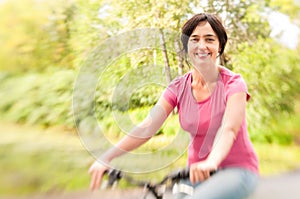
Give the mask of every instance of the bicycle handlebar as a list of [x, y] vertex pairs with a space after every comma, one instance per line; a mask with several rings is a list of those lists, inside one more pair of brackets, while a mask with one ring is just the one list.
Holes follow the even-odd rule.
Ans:
[[106, 170], [105, 172], [108, 176], [108, 182], [107, 186], [112, 187], [117, 182], [123, 178], [131, 184], [141, 187], [145, 188], [150, 192], [158, 199], [162, 199], [163, 193], [162, 193], [158, 190], [161, 186], [166, 184], [170, 180], [172, 184], [173, 184], [181, 179], [185, 179], [189, 177], [189, 170], [188, 168], [186, 169], [182, 169], [178, 171], [172, 173], [164, 177], [163, 180], [158, 183], [152, 183], [149, 181], [140, 181], [136, 180], [129, 176], [125, 175], [124, 174], [124, 173], [119, 170], [113, 169]]
[[[173, 172], [170, 174], [164, 177], [163, 180], [157, 183], [152, 183], [149, 181], [140, 181], [136, 180], [129, 176], [125, 175], [124, 174], [124, 173], [119, 170], [114, 169], [110, 169], [105, 172], [108, 176], [108, 186], [111, 187], [117, 182], [123, 178], [130, 183], [137, 186], [146, 188], [149, 192], [150, 192], [158, 199], [162, 199], [163, 197], [163, 193], [161, 193], [158, 189], [164, 185], [167, 186], [167, 182], [170, 181], [172, 185], [173, 185], [182, 179], [188, 179], [189, 177], [189, 168], [187, 167], [188, 168], [178, 170]], [[210, 172], [210, 175], [214, 175], [215, 171], [211, 171], [213, 172]]]
[[113, 184], [123, 178], [123, 174], [120, 170], [112, 169], [108, 169], [110, 170], [106, 170], [105, 173], [106, 174], [108, 175], [108, 184], [109, 186], [113, 186]]
[[[124, 174], [122, 171], [115, 169], [110, 169], [105, 172], [108, 176], [108, 185], [111, 186], [116, 182], [124, 178], [132, 184], [139, 186], [144, 186], [149, 185], [150, 187], [150, 182], [140, 181], [138, 181], [129, 176], [125, 175]], [[164, 177], [163, 180], [151, 186], [156, 186], [165, 184], [165, 183], [170, 180], [172, 184], [173, 183], [183, 179], [188, 179], [189, 177], [189, 167], [182, 169], [175, 171], [174, 171], [170, 174]], [[217, 171], [212, 171], [211, 170], [210, 175], [212, 175]]]

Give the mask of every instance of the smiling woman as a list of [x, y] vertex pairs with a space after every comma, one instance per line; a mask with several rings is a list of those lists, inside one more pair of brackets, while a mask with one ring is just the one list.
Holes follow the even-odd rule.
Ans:
[[227, 36], [226, 31], [218, 17], [215, 15], [201, 14], [197, 14], [199, 15], [195, 15], [192, 19], [194, 19], [189, 21], [183, 26], [182, 31], [181, 39], [185, 51], [188, 52], [188, 41], [190, 37], [195, 30], [195, 27], [201, 26], [206, 24], [207, 22], [208, 24], [207, 31], [207, 36], [211, 36], [215, 37], [215, 39], [217, 39], [219, 43], [219, 54], [223, 54], [227, 41]]
[[[200, 13], [194, 16], [186, 22], [182, 29], [182, 34], [181, 38], [185, 52], [188, 56], [193, 67], [191, 71], [173, 80], [166, 88], [158, 101], [144, 121], [131, 130], [121, 141], [101, 155], [88, 170], [91, 175], [91, 189], [93, 190], [100, 186], [104, 174], [110, 166], [110, 162], [115, 158], [130, 152], [148, 141], [160, 128], [174, 108], [178, 109], [180, 126], [190, 135], [190, 143], [188, 149], [188, 157], [187, 164], [190, 168], [188, 181], [183, 183], [193, 187], [195, 191], [192, 198], [221, 198], [240, 199], [247, 198], [253, 191], [257, 183], [258, 175], [258, 161], [248, 134], [245, 116], [246, 103], [250, 98], [245, 81], [241, 76], [217, 64], [217, 57], [223, 53], [227, 40], [227, 34], [219, 18], [213, 14]], [[178, 198], [185, 197], [184, 193], [179, 193]], [[214, 175], [210, 176], [211, 171], [217, 171]]]
[[189, 41], [188, 42], [188, 52], [189, 56], [194, 64], [195, 65], [204, 66], [208, 66], [209, 68], [209, 64], [205, 64], [205, 61], [209, 61], [216, 62], [217, 57], [220, 51], [219, 45], [220, 46], [218, 38], [214, 32], [212, 28], [208, 22], [201, 22], [195, 29], [190, 37]]

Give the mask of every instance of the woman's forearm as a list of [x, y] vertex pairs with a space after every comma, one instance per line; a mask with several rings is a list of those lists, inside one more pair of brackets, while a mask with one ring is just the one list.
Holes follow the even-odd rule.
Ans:
[[143, 144], [147, 141], [157, 132], [164, 122], [168, 116], [171, 111], [171, 109], [166, 111], [161, 105], [156, 105], [151, 111], [150, 113], [145, 120], [136, 127], [132, 129], [130, 133], [127, 135], [113, 147], [106, 152], [102, 155], [100, 156], [100, 160], [105, 162], [107, 163], [111, 161], [113, 159], [124, 154], [124, 153], [129, 152], [137, 148]]
[[212, 163], [217, 168], [220, 164], [225, 158], [228, 154], [231, 149], [232, 146], [234, 141], [236, 138], [236, 134], [233, 130], [229, 129], [220, 129], [214, 142], [213, 147], [207, 159], [207, 161]]
[[221, 127], [219, 129], [214, 141], [213, 147], [209, 155], [207, 160], [213, 164], [217, 167], [219, 166], [221, 162], [225, 159], [231, 149], [234, 142], [241, 127], [243, 121], [245, 117], [246, 101], [246, 93], [242, 92], [233, 95], [228, 99], [227, 106], [225, 110]]
[[117, 145], [111, 148], [102, 155], [101, 154], [100, 160], [105, 162], [108, 163], [113, 159], [122, 155], [127, 152], [131, 151], [137, 148], [143, 144], [151, 138], [152, 137], [140, 138], [130, 135], [126, 135], [122, 140], [117, 143]]

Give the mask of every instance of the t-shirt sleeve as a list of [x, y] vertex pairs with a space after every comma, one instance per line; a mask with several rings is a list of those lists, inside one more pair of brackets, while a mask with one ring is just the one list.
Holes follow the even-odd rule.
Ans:
[[178, 98], [178, 94], [180, 83], [180, 78], [177, 78], [173, 80], [164, 91], [162, 95], [167, 102], [172, 106], [174, 107], [177, 106]]
[[232, 76], [228, 82], [227, 88], [226, 91], [226, 101], [232, 95], [236, 93], [245, 92], [246, 94], [246, 100], [248, 101], [251, 97], [248, 91], [248, 89], [246, 83], [242, 77], [242, 76], [238, 74], [234, 74], [236, 75]]

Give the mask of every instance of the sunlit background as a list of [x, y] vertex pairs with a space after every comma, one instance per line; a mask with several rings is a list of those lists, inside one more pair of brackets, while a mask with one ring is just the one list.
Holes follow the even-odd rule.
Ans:
[[[247, 105], [247, 117], [250, 135], [260, 159], [260, 168], [262, 176], [266, 177], [292, 171], [300, 167], [300, 23], [300, 2], [295, 0], [231, 0], [227, 1], [171, 0], [6, 0], [0, 0], [0, 134], [0, 197], [14, 196], [49, 195], [57, 193], [75, 193], [88, 190], [89, 184], [88, 168], [94, 160], [93, 153], [87, 149], [77, 131], [87, 132], [97, 137], [102, 133], [113, 143], [117, 142], [124, 134], [113, 117], [112, 110], [121, 114], [129, 114], [131, 119], [136, 123], [142, 120], [157, 100], [164, 88], [157, 86], [151, 86], [143, 88], [136, 88], [128, 100], [128, 107], [121, 106], [121, 103], [112, 104], [113, 91], [123, 77], [130, 71], [151, 66], [168, 81], [188, 71], [189, 67], [180, 53], [181, 46], [179, 38], [180, 28], [189, 17], [198, 12], [216, 12], [223, 20], [230, 38], [225, 54], [220, 60], [222, 64], [236, 72], [242, 74], [247, 83], [252, 98]], [[94, 50], [110, 38], [118, 39], [119, 34], [129, 32], [139, 28], [159, 28], [165, 45], [159, 42], [157, 48], [136, 50], [124, 53], [107, 65], [99, 77], [99, 83], [95, 91], [94, 108], [83, 110], [74, 121], [72, 101], [74, 84], [81, 69], [90, 59], [100, 61]], [[166, 146], [179, 130], [177, 114], [174, 113], [153, 139], [137, 151], [148, 152]], [[186, 153], [182, 157], [168, 167], [152, 173], [143, 175], [156, 180], [171, 170], [185, 165]], [[108, 44], [106, 53], [110, 53], [115, 46]], [[130, 160], [126, 163], [135, 165], [134, 161]], [[177, 34], [166, 34], [166, 30]], [[152, 159], [153, 164], [161, 160]], [[132, 84], [137, 84], [133, 77]], [[83, 99], [82, 107], [86, 106]], [[96, 118], [98, 123], [92, 122]]]

